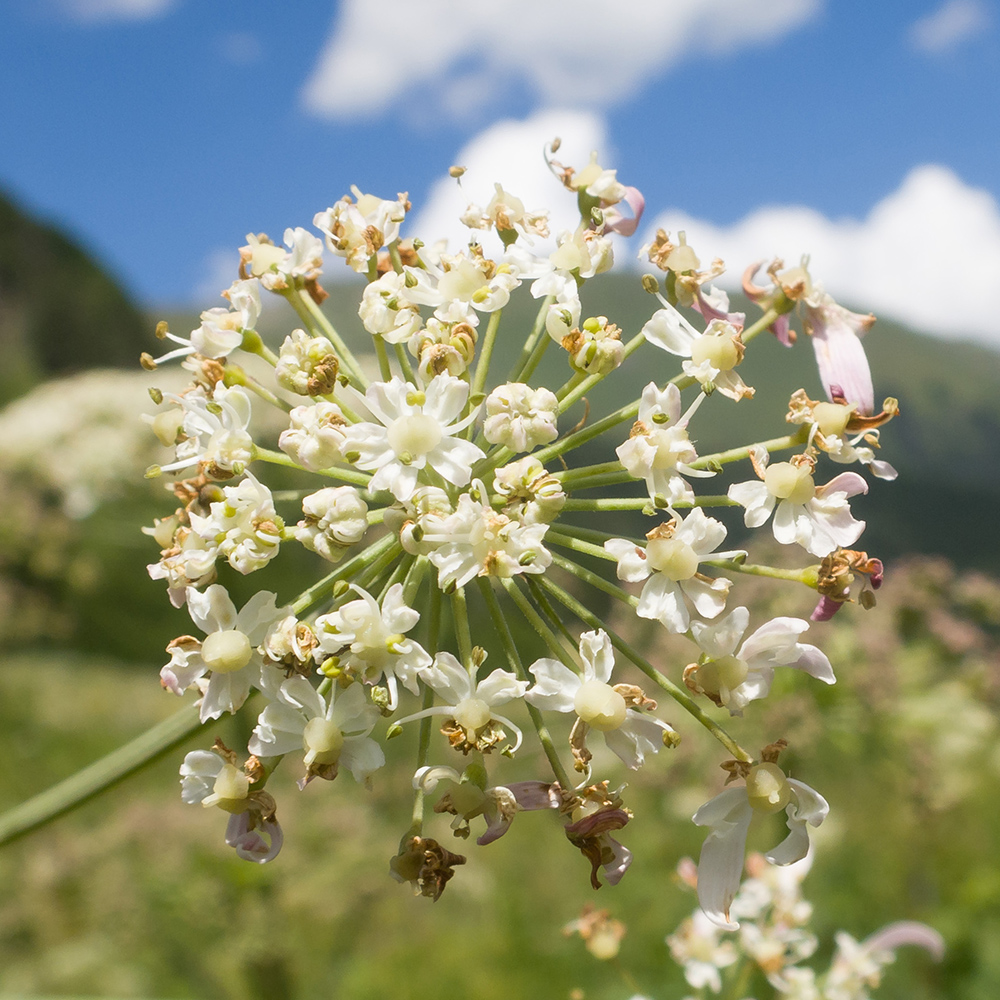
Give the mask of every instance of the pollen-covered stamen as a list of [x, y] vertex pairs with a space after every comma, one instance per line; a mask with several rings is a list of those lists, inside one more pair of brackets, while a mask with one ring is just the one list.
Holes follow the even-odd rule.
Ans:
[[234, 629], [220, 631], [209, 634], [202, 643], [201, 658], [214, 673], [231, 673], [242, 669], [249, 663], [253, 650], [249, 639], [243, 632]]
[[236, 814], [246, 811], [250, 781], [246, 774], [233, 765], [228, 763], [223, 765], [215, 780], [212, 794], [202, 799], [201, 804], [205, 807], [217, 806], [225, 811]]
[[618, 729], [626, 719], [627, 707], [624, 697], [611, 686], [595, 679], [582, 682], [574, 697], [574, 709], [579, 718], [595, 729], [606, 732]]
[[331, 721], [321, 716], [315, 716], [305, 724], [303, 732], [304, 763], [308, 767], [314, 764], [327, 765], [337, 763], [344, 745], [344, 736], [340, 729]]
[[813, 499], [816, 491], [811, 469], [808, 465], [795, 466], [788, 462], [782, 462], [767, 466], [764, 476], [764, 483], [771, 495], [779, 499], [788, 500], [794, 504], [804, 504]]
[[699, 560], [698, 556], [689, 544], [680, 539], [672, 538], [654, 538], [649, 541], [646, 550], [646, 559], [652, 569], [663, 574], [669, 579], [676, 582], [692, 578], [697, 571]]
[[415, 458], [421, 457], [435, 449], [440, 443], [444, 435], [439, 422], [426, 414], [416, 414], [411, 416], [403, 416], [393, 420], [387, 429], [388, 443], [397, 456], [408, 455]]
[[765, 762], [752, 767], [746, 777], [747, 794], [749, 803], [754, 810], [768, 814], [778, 812], [789, 803], [791, 791], [784, 773], [776, 764]]

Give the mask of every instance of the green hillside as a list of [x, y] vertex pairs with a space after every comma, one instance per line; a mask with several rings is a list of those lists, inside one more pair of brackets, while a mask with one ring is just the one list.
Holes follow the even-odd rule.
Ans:
[[140, 350], [145, 326], [145, 318], [115, 280], [78, 243], [57, 228], [35, 218], [0, 191], [0, 358], [0, 406], [47, 377], [94, 367], [131, 364]]

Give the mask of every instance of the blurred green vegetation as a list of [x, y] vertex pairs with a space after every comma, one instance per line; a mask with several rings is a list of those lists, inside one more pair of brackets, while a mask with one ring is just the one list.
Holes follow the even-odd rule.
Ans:
[[[620, 961], [650, 997], [678, 997], [686, 990], [662, 940], [695, 905], [670, 874], [683, 855], [697, 856], [703, 834], [688, 821], [695, 807], [722, 787], [718, 748], [666, 701], [659, 713], [680, 727], [683, 743], [629, 777], [624, 796], [636, 815], [620, 837], [635, 853], [635, 863], [619, 886], [590, 890], [587, 865], [546, 812], [519, 815], [506, 838], [485, 848], [452, 839], [444, 818], [432, 818], [427, 833], [469, 857], [436, 905], [390, 880], [387, 863], [408, 823], [413, 733], [387, 744], [390, 761], [369, 794], [344, 775], [331, 784], [316, 781], [300, 794], [289, 771], [273, 782], [287, 842], [278, 860], [264, 867], [240, 862], [223, 843], [224, 815], [180, 804], [177, 781], [180, 750], [107, 795], [0, 853], [0, 993], [121, 997], [304, 998], [327, 996], [422, 998], [447, 989], [482, 1000], [526, 996], [564, 998], [579, 987], [587, 1000], [611, 1000], [632, 995], [613, 966], [599, 964], [559, 931], [589, 901], [608, 908], [629, 926]], [[751, 707], [740, 734], [751, 748], [782, 733], [792, 743], [785, 764], [831, 800], [831, 818], [816, 833], [817, 857], [804, 891], [815, 904], [821, 966], [840, 927], [860, 937], [895, 919], [919, 919], [938, 927], [949, 943], [945, 963], [935, 967], [923, 954], [903, 951], [877, 995], [886, 1000], [993, 1000], [1000, 978], [995, 942], [1000, 926], [1000, 881], [994, 856], [1000, 830], [994, 795], [1000, 770], [996, 708], [1000, 695], [1000, 584], [982, 575], [954, 573], [943, 561], [915, 560], [897, 566], [872, 613], [852, 606], [809, 633], [837, 665], [838, 685], [828, 689], [793, 671], [780, 672], [772, 697]], [[155, 680], [95, 659], [23, 656], [8, 660], [0, 674], [0, 751], [6, 767], [0, 807], [12, 805], [172, 711], [177, 701], [156, 689]], [[808, 612], [809, 594], [772, 591], [751, 581], [745, 591], [755, 615]], [[651, 630], [645, 641], [663, 668], [676, 676], [688, 651], [680, 640]], [[781, 836], [778, 820], [752, 829], [751, 848], [766, 849]], [[253, 721], [237, 718], [210, 729], [235, 746]], [[516, 761], [516, 777], [543, 776], [542, 759], [530, 750]], [[431, 760], [454, 764], [438, 736]]]

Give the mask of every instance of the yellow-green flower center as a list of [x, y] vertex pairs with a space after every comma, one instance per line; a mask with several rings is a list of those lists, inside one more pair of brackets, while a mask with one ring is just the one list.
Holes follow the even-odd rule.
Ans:
[[306, 752], [304, 760], [307, 766], [314, 763], [321, 764], [335, 764], [339, 758], [344, 744], [344, 735], [333, 722], [318, 715], [307, 722], [303, 732], [303, 746]]
[[764, 482], [770, 494], [778, 499], [786, 499], [795, 504], [805, 504], [815, 496], [815, 484], [808, 466], [795, 466], [787, 462], [771, 464], [765, 471]]
[[652, 569], [663, 574], [669, 579], [675, 582], [690, 579], [697, 572], [699, 557], [688, 543], [676, 538], [654, 538], [648, 542], [646, 553], [647, 562]]
[[739, 350], [731, 335], [717, 335], [703, 332], [692, 344], [691, 349], [691, 360], [696, 364], [700, 364], [706, 361], [715, 368], [721, 371], [731, 371], [740, 361]]
[[201, 654], [203, 661], [213, 672], [220, 673], [235, 672], [243, 668], [249, 663], [253, 651], [248, 637], [240, 630], [224, 630], [209, 634], [202, 643]]
[[594, 728], [605, 732], [618, 729], [626, 719], [627, 707], [624, 698], [608, 684], [592, 679], [581, 684], [574, 698], [574, 708], [578, 716], [585, 722]]
[[758, 812], [773, 813], [780, 811], [788, 804], [791, 793], [785, 774], [775, 763], [761, 763], [752, 768], [746, 778], [746, 785], [749, 804]]

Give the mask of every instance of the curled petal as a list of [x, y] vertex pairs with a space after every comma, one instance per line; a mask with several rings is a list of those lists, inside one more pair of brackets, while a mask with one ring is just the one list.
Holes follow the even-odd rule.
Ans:
[[[277, 821], [262, 820], [258, 830], [248, 830], [249, 813], [245, 812], [230, 817], [226, 833], [226, 843], [235, 849], [240, 858], [260, 864], [266, 863], [274, 859], [280, 851], [283, 843], [283, 834]], [[261, 833], [268, 835], [266, 839]]]
[[936, 930], [923, 923], [912, 921], [900, 921], [884, 926], [860, 943], [868, 952], [883, 951], [893, 952], [902, 945], [912, 945], [920, 947], [927, 951], [935, 961], [940, 961], [944, 958], [945, 946], [943, 938]]

